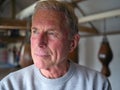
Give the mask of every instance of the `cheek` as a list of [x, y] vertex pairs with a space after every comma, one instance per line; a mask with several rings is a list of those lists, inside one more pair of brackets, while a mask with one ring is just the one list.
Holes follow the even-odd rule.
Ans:
[[50, 48], [54, 49], [55, 52], [56, 50], [57, 56], [59, 54], [60, 55], [67, 54], [69, 51], [69, 46], [67, 45], [70, 45], [66, 42], [64, 41], [61, 41], [57, 42], [51, 45], [53, 46]]
[[34, 50], [37, 44], [37, 42], [35, 38], [30, 38], [31, 48], [31, 54], [34, 53]]
[[37, 45], [37, 41], [36, 38], [31, 37], [30, 39], [31, 43], [31, 47], [35, 47], [33, 46]]

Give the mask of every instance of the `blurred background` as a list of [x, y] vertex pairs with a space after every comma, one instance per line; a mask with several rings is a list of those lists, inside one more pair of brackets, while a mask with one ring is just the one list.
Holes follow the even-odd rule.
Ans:
[[[57, 0], [59, 1], [63, 1], [68, 3], [73, 7], [79, 22], [79, 33], [81, 36], [78, 48], [71, 54], [70, 53], [70, 58], [71, 58], [77, 63], [96, 70], [99, 71], [105, 75], [110, 80], [113, 90], [119, 90], [120, 86], [119, 84], [120, 78], [119, 79], [120, 73], [120, 64], [119, 66], [120, 60], [120, 8], [120, 0]], [[42, 0], [0, 0], [0, 79], [1, 79], [9, 73], [25, 67], [29, 65], [33, 64], [30, 52], [30, 43], [29, 39], [30, 35], [31, 17], [33, 13], [34, 7], [35, 6], [37, 1], [44, 1]]]

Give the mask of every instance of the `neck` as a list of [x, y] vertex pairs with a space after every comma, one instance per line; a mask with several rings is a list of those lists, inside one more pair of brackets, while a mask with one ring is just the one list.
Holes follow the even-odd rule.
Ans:
[[47, 78], [54, 79], [52, 78], [57, 78], [62, 77], [65, 73], [66, 75], [67, 70], [68, 71], [70, 64], [69, 66], [69, 61], [67, 61], [64, 65], [63, 63], [59, 65], [53, 66], [51, 68], [45, 69], [40, 69], [40, 71], [44, 77], [45, 76]]

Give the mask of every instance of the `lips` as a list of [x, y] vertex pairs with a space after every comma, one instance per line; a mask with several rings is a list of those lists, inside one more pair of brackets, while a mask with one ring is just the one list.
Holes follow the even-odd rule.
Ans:
[[38, 51], [34, 53], [36, 56], [42, 57], [46, 57], [51, 55], [46, 51], [42, 50]]
[[37, 53], [35, 53], [35, 55], [41, 57], [46, 57], [50, 55], [46, 54], [41, 53], [43, 54]]

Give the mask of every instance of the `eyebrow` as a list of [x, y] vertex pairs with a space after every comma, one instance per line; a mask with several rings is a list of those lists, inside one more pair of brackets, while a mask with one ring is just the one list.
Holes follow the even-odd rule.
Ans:
[[38, 28], [34, 27], [31, 27], [31, 30], [34, 29], [36, 30]]

